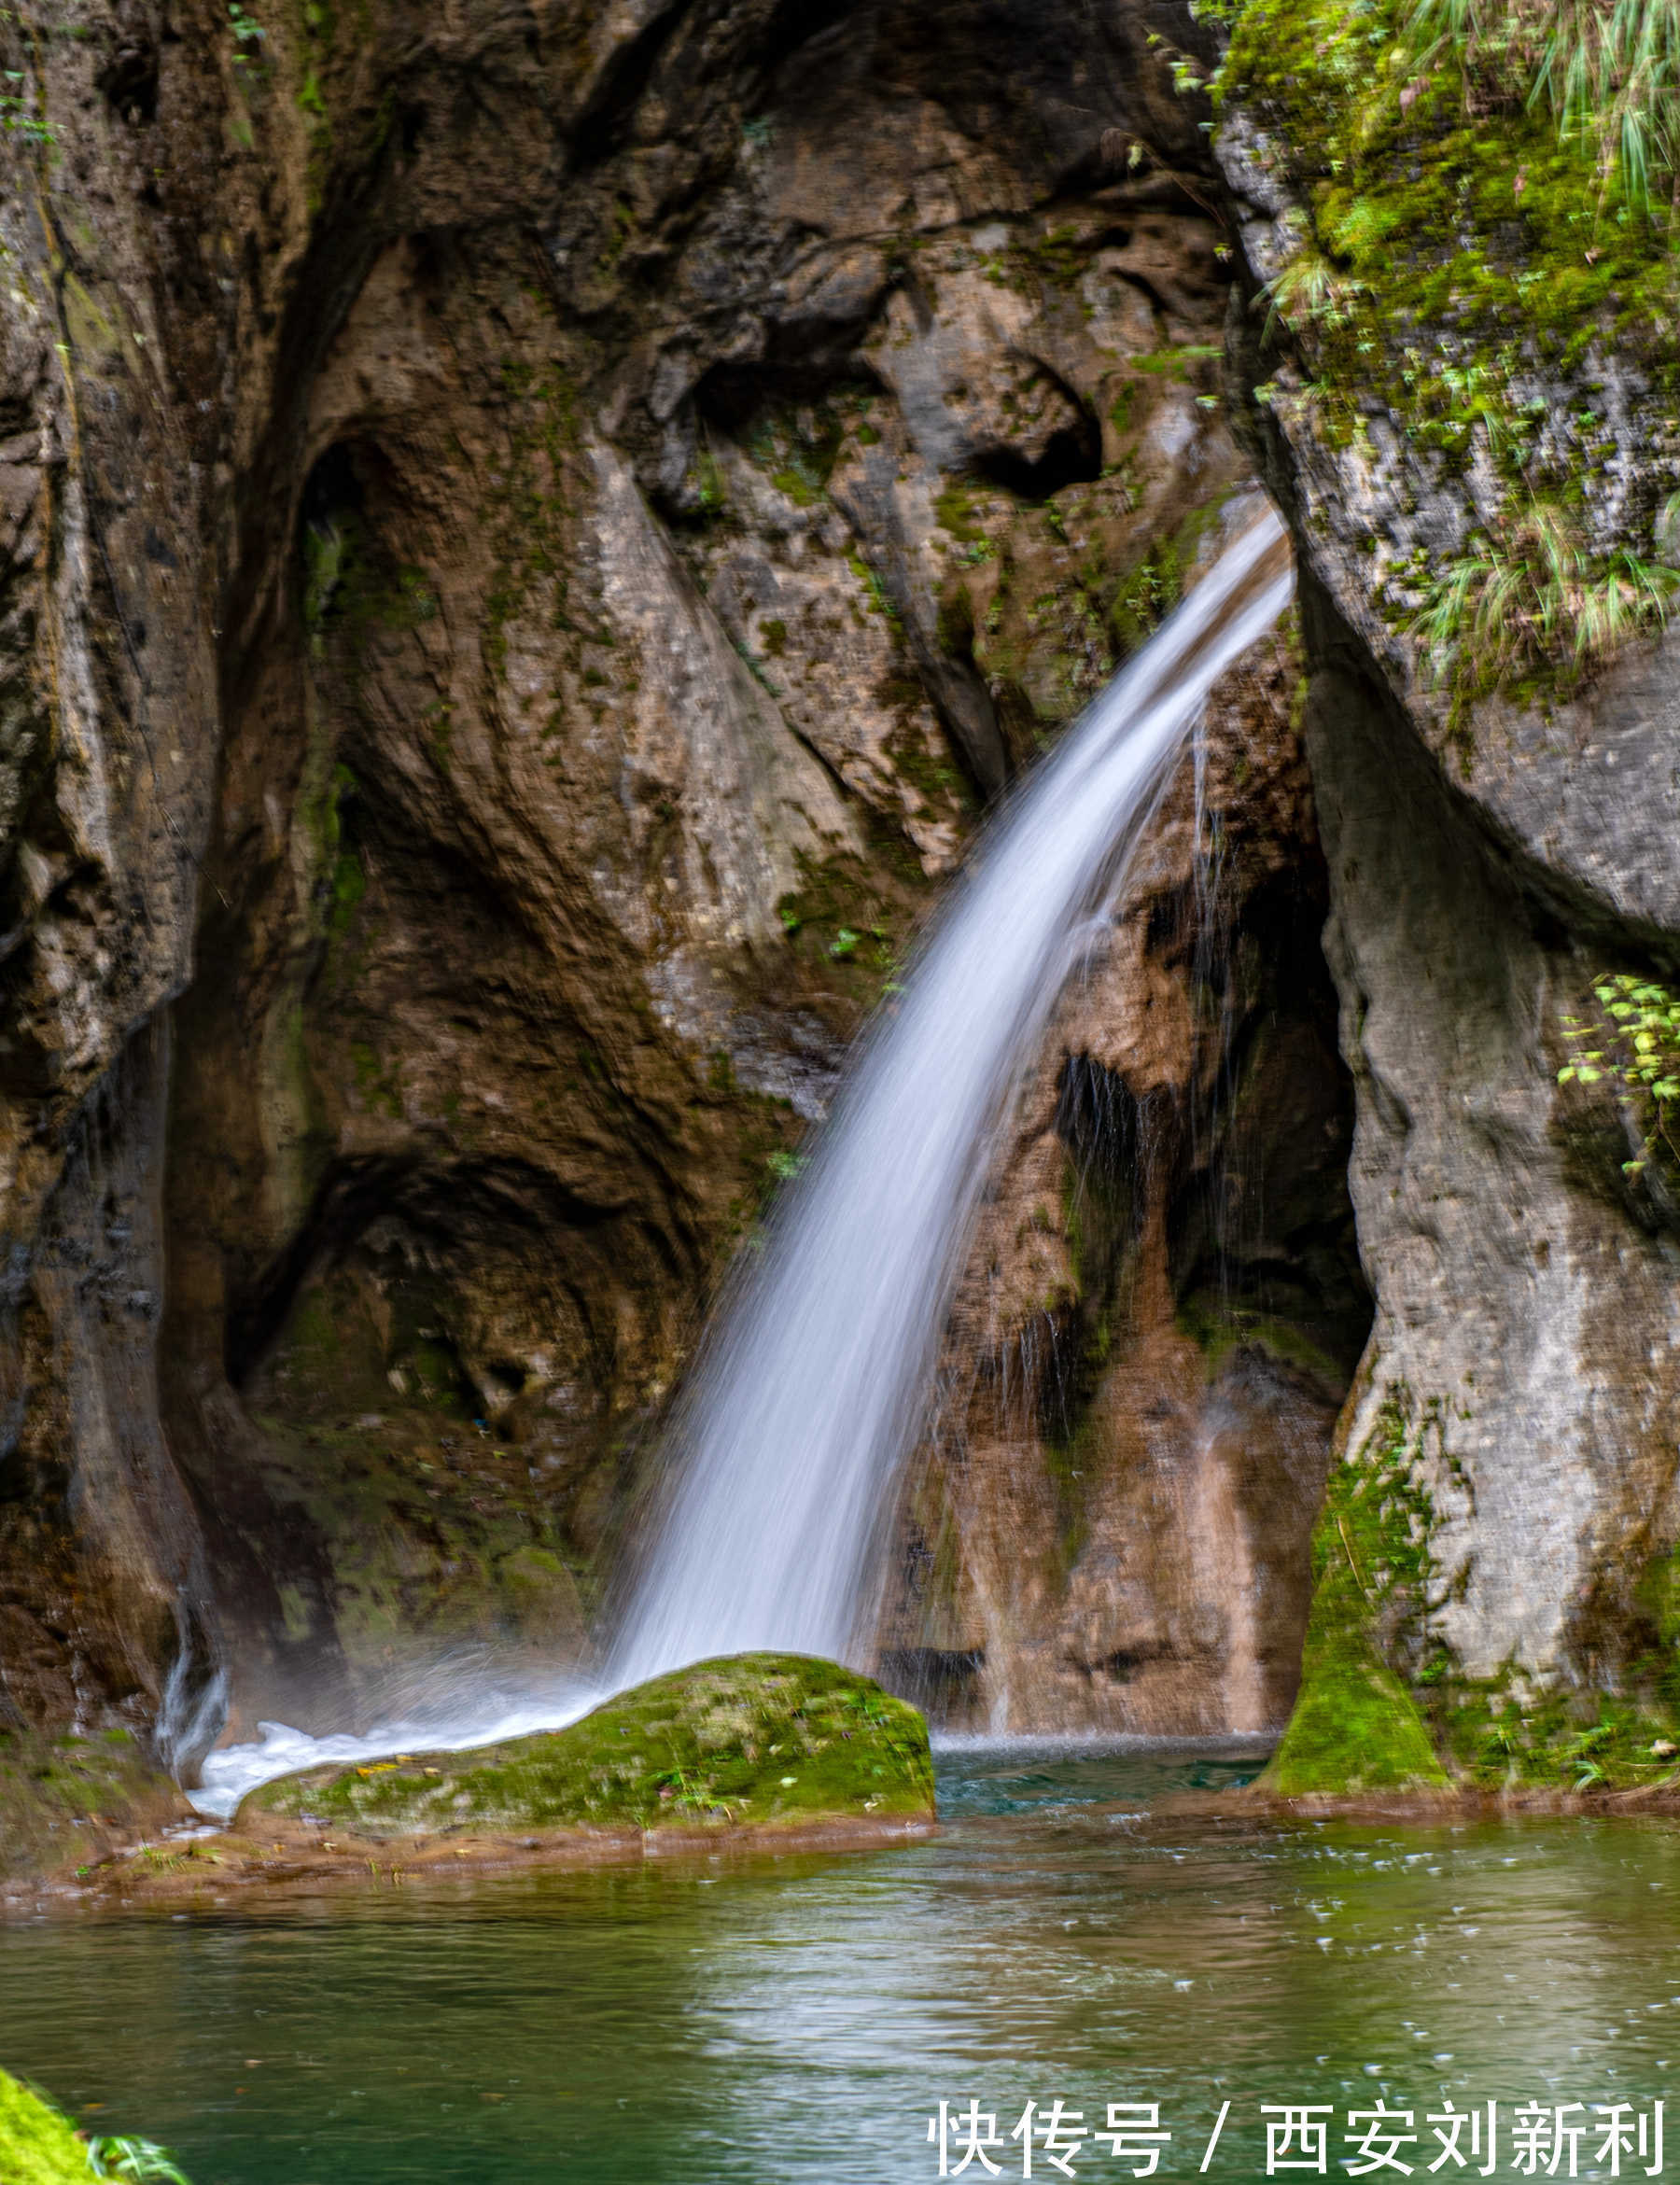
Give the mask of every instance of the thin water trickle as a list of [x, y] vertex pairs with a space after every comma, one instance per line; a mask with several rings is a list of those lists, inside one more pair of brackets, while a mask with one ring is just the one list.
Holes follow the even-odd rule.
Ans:
[[672, 1492], [611, 1662], [611, 1682], [623, 1686], [707, 1656], [773, 1647], [845, 1658], [868, 1628], [896, 1475], [922, 1423], [938, 1341], [973, 1227], [992, 1144], [1099, 903], [1113, 896], [1127, 858], [1214, 681], [1271, 627], [1294, 587], [1281, 524], [1268, 509], [1242, 530], [1173, 616], [1025, 783], [991, 827], [908, 979], [898, 1005], [871, 1036], [806, 1170], [777, 1210], [763, 1254], [741, 1276], [692, 1377], [667, 1447]]

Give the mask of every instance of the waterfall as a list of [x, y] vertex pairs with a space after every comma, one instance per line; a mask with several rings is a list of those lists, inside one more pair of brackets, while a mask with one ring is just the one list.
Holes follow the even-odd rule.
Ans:
[[[749, 1255], [690, 1379], [667, 1444], [671, 1495], [608, 1671], [609, 1691], [704, 1657], [763, 1647], [843, 1657], [865, 1636], [899, 1470], [918, 1434], [944, 1324], [1012, 1090], [1041, 1043], [1051, 1011], [1099, 909], [1123, 880], [1127, 859], [1215, 679], [1272, 626], [1294, 589], [1284, 530], [1269, 509], [1244, 528], [1175, 612], [992, 820], [890, 1011], [875, 1027], [805, 1171], [780, 1197], [761, 1252]], [[421, 1749], [462, 1749], [567, 1723], [604, 1695], [571, 1680], [528, 1685], [477, 1663], [402, 1704], [368, 1732], [318, 1737], [263, 1722], [257, 1741], [211, 1752], [191, 1799], [203, 1814], [225, 1819], [256, 1785], [294, 1770]]]
[[900, 1469], [919, 1434], [941, 1337], [1013, 1090], [1037, 1050], [1092, 913], [1117, 889], [1128, 856], [1214, 680], [1274, 624], [1294, 589], [1282, 525], [1267, 508], [1229, 545], [1179, 609], [1025, 781], [988, 827], [892, 1006], [872, 1031], [805, 1170], [777, 1203], [761, 1250], [744, 1267], [691, 1375], [667, 1442], [670, 1493], [609, 1667], [615, 1688], [711, 1656], [765, 1647], [843, 1658], [865, 1639]]

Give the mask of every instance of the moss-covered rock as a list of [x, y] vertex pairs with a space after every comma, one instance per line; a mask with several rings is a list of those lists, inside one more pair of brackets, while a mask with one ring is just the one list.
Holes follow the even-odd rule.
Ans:
[[1680, 1708], [1676, 1704], [1675, 1559], [1672, 1550], [1656, 1551], [1633, 1581], [1633, 1629], [1644, 1632], [1645, 1649], [1627, 1649], [1613, 1688], [1533, 1676], [1509, 1658], [1491, 1674], [1472, 1674], [1443, 1634], [1438, 1615], [1454, 1590], [1436, 1555], [1437, 1516], [1429, 1480], [1460, 1469], [1446, 1449], [1439, 1403], [1416, 1406], [1407, 1391], [1395, 1391], [1383, 1402], [1377, 1428], [1333, 1475], [1313, 1541], [1315, 1588], [1296, 1706], [1261, 1786], [1277, 1796], [1351, 1795], [1456, 1786], [1520, 1801], [1599, 1793], [1671, 1795], [1680, 1781]]
[[1447, 1779], [1409, 1690], [1381, 1660], [1368, 1637], [1353, 1624], [1329, 1631], [1319, 1623], [1315, 1600], [1314, 1625], [1309, 1635], [1302, 1689], [1283, 1739], [1263, 1780], [1263, 1787], [1280, 1796], [1343, 1795], [1445, 1786]]
[[0, 2178], [6, 2185], [86, 2185], [90, 2176], [155, 2179], [159, 2185], [189, 2185], [170, 2153], [151, 2141], [134, 2137], [94, 2137], [88, 2144], [50, 2103], [0, 2069]]
[[1432, 1507], [1408, 1450], [1408, 1417], [1396, 1401], [1359, 1452], [1334, 1469], [1313, 1543], [1314, 1593], [1304, 1654], [1302, 1686], [1285, 1734], [1261, 1783], [1279, 1796], [1358, 1793], [1442, 1787], [1448, 1781], [1410, 1688], [1392, 1664], [1395, 1657], [1407, 1663], [1420, 1640], [1430, 1564]]
[[40, 2098], [0, 2069], [0, 2176], [10, 2185], [86, 2185], [90, 2174], [87, 2150], [63, 2118]]
[[1358, 467], [1398, 427], [1404, 469], [1399, 524], [1364, 510], [1365, 590], [1379, 620], [1421, 640], [1429, 680], [1454, 687], [1454, 721], [1467, 733], [1471, 702], [1499, 688], [1526, 699], [1565, 688], [1637, 630], [1660, 627], [1673, 584], [1667, 504], [1676, 480], [1667, 422], [1673, 407], [1674, 257], [1669, 227], [1601, 133], [1607, 111], [1588, 126], [1562, 128], [1524, 41], [1436, 36], [1443, 19], [1404, 0], [1239, 0], [1217, 85], [1230, 172], [1283, 186], [1288, 203], [1265, 267], [1268, 334], [1285, 327], [1297, 357], [1258, 392], [1292, 437], [1308, 430]]
[[178, 1787], [147, 1755], [130, 1730], [115, 1725], [87, 1735], [0, 1728], [0, 1881], [22, 1880], [49, 1873], [77, 1873], [98, 1863], [120, 1844], [194, 1818]]
[[812, 1657], [752, 1654], [707, 1661], [633, 1688], [567, 1728], [464, 1753], [422, 1755], [362, 1766], [314, 1771], [268, 1784], [244, 1802], [234, 1828], [259, 1830], [266, 1816], [323, 1824], [336, 1833], [378, 1838], [707, 1825], [804, 1825], [836, 1819], [931, 1819], [935, 1794], [926, 1726], [919, 1714], [866, 1677]]

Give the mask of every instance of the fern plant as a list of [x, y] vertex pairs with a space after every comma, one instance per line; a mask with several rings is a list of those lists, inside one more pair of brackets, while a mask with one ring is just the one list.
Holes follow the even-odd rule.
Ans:
[[1283, 266], [1266, 290], [1269, 301], [1268, 331], [1273, 318], [1281, 317], [1293, 331], [1300, 331], [1304, 321], [1337, 327], [1349, 321], [1354, 301], [1365, 292], [1363, 285], [1351, 279], [1315, 245], [1309, 243]]
[[1680, 998], [1657, 982], [1631, 973], [1604, 973], [1594, 981], [1592, 990], [1599, 1013], [1594, 1019], [1566, 1018], [1564, 1035], [1575, 1050], [1572, 1060], [1559, 1071], [1559, 1084], [1612, 1082], [1638, 1103], [1643, 1111], [1646, 1152], [1623, 1165], [1625, 1174], [1637, 1174], [1646, 1166], [1655, 1144], [1661, 1144], [1675, 1166], [1680, 1168], [1680, 1145], [1676, 1137], [1676, 1112], [1680, 1105]]
[[189, 2181], [170, 2153], [153, 2142], [140, 2137], [107, 2135], [91, 2137], [88, 2144], [88, 2167], [95, 2178], [124, 2181], [124, 2185], [189, 2185]]

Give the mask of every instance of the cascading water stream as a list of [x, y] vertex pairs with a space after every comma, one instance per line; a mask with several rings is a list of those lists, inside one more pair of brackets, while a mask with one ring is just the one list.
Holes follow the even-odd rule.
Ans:
[[[1168, 622], [1020, 787], [991, 826], [887, 1015], [874, 1029], [805, 1173], [781, 1197], [761, 1253], [744, 1267], [692, 1375], [669, 1438], [666, 1471], [674, 1485], [608, 1670], [610, 1690], [704, 1657], [765, 1647], [842, 1657], [866, 1635], [899, 1470], [920, 1431], [941, 1332], [971, 1239], [995, 1140], [1099, 904], [1113, 896], [1139, 833], [1216, 679], [1271, 627], [1290, 599], [1294, 580], [1283, 526], [1268, 508], [1239, 534]], [[513, 1689], [485, 1673], [461, 1679], [368, 1734], [319, 1738], [264, 1723], [262, 1742], [211, 1753], [193, 1801], [222, 1817], [259, 1782], [327, 1760], [360, 1760], [407, 1749], [457, 1749], [570, 1721], [602, 1695], [572, 1682]]]
[[1242, 531], [1165, 625], [1029, 778], [993, 824], [912, 970], [896, 1008], [873, 1032], [805, 1171], [777, 1208], [762, 1254], [738, 1283], [692, 1376], [667, 1448], [675, 1488], [609, 1668], [616, 1688], [707, 1656], [767, 1647], [842, 1658], [864, 1636], [899, 1469], [920, 1431], [937, 1349], [1010, 1096], [1038, 1047], [1091, 909], [1114, 890], [1127, 857], [1214, 680], [1274, 623], [1294, 583], [1282, 525], [1268, 509]]

